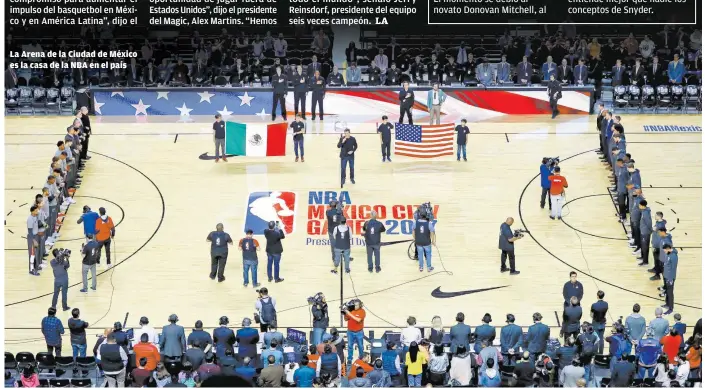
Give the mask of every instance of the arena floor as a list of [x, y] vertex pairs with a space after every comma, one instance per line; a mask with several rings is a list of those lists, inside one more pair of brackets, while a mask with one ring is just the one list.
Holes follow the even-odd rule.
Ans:
[[[547, 325], [557, 326], [563, 307], [562, 288], [571, 270], [576, 270], [585, 289], [584, 307], [594, 301], [597, 289], [605, 290], [612, 320], [630, 314], [633, 303], [641, 303], [646, 319], [662, 304], [645, 268], [637, 267], [607, 191], [607, 172], [596, 155], [597, 139], [594, 117], [561, 116], [557, 118], [522, 116], [470, 123], [469, 163], [456, 162], [454, 157], [432, 162], [393, 157], [394, 163], [381, 163], [379, 141], [373, 125], [348, 123], [360, 145], [356, 160], [356, 184], [344, 187], [351, 205], [384, 205], [391, 230], [385, 241], [409, 240], [406, 206], [428, 201], [437, 206], [437, 249], [433, 251], [434, 273], [419, 273], [417, 265], [407, 257], [407, 242], [382, 247], [382, 273], [367, 273], [364, 246], [354, 246], [352, 273], [342, 281], [345, 300], [359, 295], [369, 311], [366, 325], [388, 329], [405, 325], [406, 316], [415, 315], [421, 325], [429, 325], [434, 315], [440, 315], [445, 325], [452, 325], [456, 312], [464, 311], [469, 325], [478, 325], [485, 312], [493, 314], [495, 326], [501, 327], [506, 313], [514, 313], [519, 325], [530, 325], [532, 312], [541, 312]], [[208, 279], [210, 256], [206, 236], [220, 221], [236, 241], [242, 237], [249, 193], [259, 191], [291, 191], [297, 195], [294, 232], [285, 239], [282, 263], [283, 284], [266, 284], [265, 255], [260, 253], [259, 278], [278, 302], [280, 327], [304, 328], [311, 324], [306, 298], [320, 291], [327, 295], [332, 307], [339, 305], [340, 278], [329, 273], [331, 266], [329, 247], [319, 245], [321, 222], [316, 204], [327, 202], [324, 190], [340, 196], [337, 134], [322, 130], [324, 124], [309, 122], [305, 141], [306, 163], [293, 163], [293, 144], [287, 145], [287, 157], [263, 159], [230, 157], [229, 162], [214, 164], [210, 117], [179, 124], [176, 118], [92, 118], [94, 133], [90, 142], [91, 155], [74, 205], [69, 209], [59, 245], [79, 253], [83, 227], [76, 224], [82, 206], [105, 207], [118, 225], [114, 247], [117, 266], [99, 269], [98, 292], [80, 293], [80, 255], [73, 255], [68, 305], [78, 307], [96, 335], [129, 312], [128, 327], [136, 327], [140, 316], [147, 315], [154, 326], [165, 325], [171, 312], [179, 314], [180, 324], [189, 329], [197, 319], [214, 328], [220, 315], [228, 315], [234, 326], [254, 312], [255, 292], [242, 286], [242, 266], [238, 250], [232, 248], [224, 284]], [[642, 116], [622, 115], [630, 151], [642, 172], [645, 196], [654, 212], [663, 211], [680, 252], [675, 309], [690, 326], [702, 315], [702, 133], [644, 133], [643, 125], [701, 125], [701, 115]], [[51, 302], [53, 279], [47, 268], [39, 278], [28, 275], [24, 229], [29, 204], [45, 179], [51, 157], [71, 118], [6, 118], [5, 240], [5, 348], [11, 352], [44, 350], [40, 322]], [[569, 182], [564, 222], [550, 220], [540, 205], [539, 165], [543, 156], [561, 156], [563, 172]], [[498, 229], [508, 215], [517, 219], [514, 228], [524, 227], [532, 232], [516, 244], [518, 276], [499, 273]], [[434, 289], [446, 293], [482, 290], [446, 299]], [[338, 325], [335, 308], [331, 308], [332, 323]], [[69, 312], [58, 313], [65, 322]]]

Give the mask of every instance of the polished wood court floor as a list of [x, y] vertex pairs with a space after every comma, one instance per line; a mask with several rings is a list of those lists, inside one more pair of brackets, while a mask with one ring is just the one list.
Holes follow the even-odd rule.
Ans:
[[[607, 191], [607, 172], [596, 156], [597, 140], [594, 118], [562, 116], [556, 118], [521, 116], [471, 123], [467, 164], [452, 157], [432, 162], [393, 157], [394, 163], [382, 163], [373, 124], [348, 123], [360, 145], [356, 160], [356, 184], [345, 185], [353, 205], [415, 205], [429, 200], [438, 206], [437, 247], [433, 253], [434, 273], [421, 273], [407, 255], [407, 243], [382, 247], [382, 273], [368, 274], [364, 247], [354, 246], [351, 276], [343, 277], [344, 298], [361, 297], [368, 309], [367, 325], [390, 329], [404, 325], [408, 315], [416, 316], [420, 324], [429, 325], [434, 315], [440, 315], [445, 325], [452, 325], [456, 312], [465, 312], [468, 324], [478, 325], [485, 312], [493, 314], [495, 326], [503, 326], [505, 313], [514, 313], [518, 324], [530, 325], [533, 312], [541, 312], [547, 324], [555, 326], [562, 311], [562, 288], [571, 270], [576, 270], [585, 289], [585, 307], [594, 300], [598, 289], [605, 291], [612, 320], [630, 314], [633, 303], [640, 303], [648, 320], [661, 302], [645, 268], [637, 267]], [[306, 244], [308, 238], [323, 239], [327, 236], [308, 236], [309, 191], [339, 191], [338, 135], [327, 131], [324, 124], [309, 122], [305, 139], [306, 163], [294, 163], [293, 145], [287, 145], [287, 156], [267, 159], [234, 157], [227, 163], [198, 159], [203, 153], [214, 154], [209, 118], [179, 124], [175, 118], [93, 118], [92, 157], [83, 173], [84, 179], [62, 229], [59, 245], [79, 253], [83, 227], [76, 224], [82, 206], [105, 207], [118, 225], [114, 248], [117, 266], [99, 271], [97, 292], [80, 293], [80, 256], [74, 254], [70, 270], [69, 306], [80, 308], [94, 334], [129, 315], [128, 327], [136, 326], [140, 316], [148, 316], [153, 326], [165, 325], [170, 314], [176, 312], [187, 329], [199, 318], [207, 326], [217, 326], [218, 317], [228, 315], [234, 325], [254, 312], [255, 291], [242, 286], [242, 266], [238, 251], [232, 248], [224, 284], [208, 279], [210, 257], [206, 236], [220, 221], [235, 240], [242, 238], [248, 192], [273, 190], [297, 192], [296, 231], [285, 239], [282, 263], [283, 284], [266, 284], [264, 253], [260, 255], [259, 278], [277, 300], [280, 327], [302, 328], [311, 324], [306, 298], [320, 291], [333, 301], [339, 298], [340, 278], [332, 274], [329, 247]], [[653, 211], [663, 211], [680, 252], [675, 309], [692, 326], [702, 313], [702, 133], [644, 133], [642, 125], [701, 125], [701, 115], [641, 116], [623, 115], [629, 149], [642, 173], [645, 195]], [[53, 281], [50, 269], [37, 278], [27, 275], [25, 223], [30, 203], [47, 176], [49, 161], [71, 118], [5, 118], [5, 338], [8, 351], [44, 349], [39, 324], [50, 304]], [[564, 222], [552, 221], [540, 206], [539, 164], [543, 156], [561, 156], [563, 172], [569, 183]], [[518, 276], [499, 273], [498, 233], [500, 224], [509, 216], [532, 233], [516, 244]], [[439, 286], [442, 293], [499, 288], [450, 298], [436, 298], [431, 294]], [[385, 241], [410, 240], [410, 235], [385, 235]], [[331, 308], [332, 323], [338, 325], [335, 308]], [[65, 322], [70, 314], [58, 313]]]

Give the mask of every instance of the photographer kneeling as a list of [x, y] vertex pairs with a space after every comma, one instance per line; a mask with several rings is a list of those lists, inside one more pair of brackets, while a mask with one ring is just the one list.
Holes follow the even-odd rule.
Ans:
[[328, 306], [324, 294], [318, 292], [310, 301], [312, 305], [311, 309], [313, 320], [313, 327], [312, 344], [316, 346], [320, 344], [324, 334], [329, 325]]
[[[501, 251], [501, 272], [505, 272], [510, 271], [510, 275], [517, 275], [521, 273], [515, 269], [515, 263], [514, 242], [521, 239], [524, 235], [520, 234], [514, 234], [510, 228], [514, 221], [513, 217], [509, 217], [500, 227], [499, 244], [499, 248]], [[506, 268], [506, 262], [508, 256], [509, 258], [510, 269]]]

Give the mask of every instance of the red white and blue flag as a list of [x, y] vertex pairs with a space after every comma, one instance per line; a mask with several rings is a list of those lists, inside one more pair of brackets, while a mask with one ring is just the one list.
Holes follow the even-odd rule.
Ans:
[[415, 158], [433, 158], [445, 156], [452, 156], [454, 152], [454, 124], [428, 125], [414, 125], [397, 123], [395, 126], [395, 137], [394, 154], [397, 155]]

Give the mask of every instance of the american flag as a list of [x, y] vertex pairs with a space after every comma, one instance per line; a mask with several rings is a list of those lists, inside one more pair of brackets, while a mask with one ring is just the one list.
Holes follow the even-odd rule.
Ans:
[[395, 126], [395, 139], [394, 154], [397, 155], [418, 158], [432, 158], [444, 156], [452, 156], [454, 152], [454, 124], [428, 125], [419, 125], [401, 124], [397, 123]]

